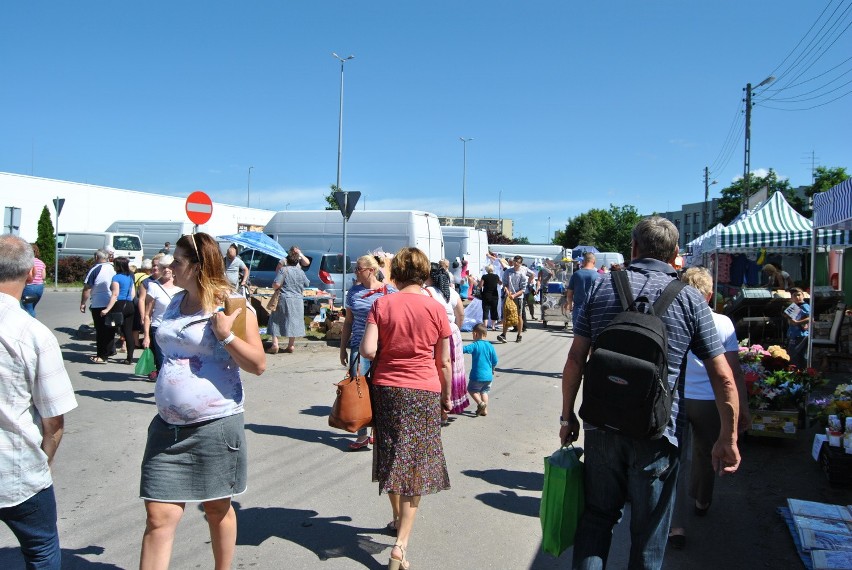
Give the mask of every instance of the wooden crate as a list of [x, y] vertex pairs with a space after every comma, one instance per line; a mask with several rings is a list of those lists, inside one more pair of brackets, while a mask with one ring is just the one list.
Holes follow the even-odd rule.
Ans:
[[799, 414], [798, 410], [782, 410], [778, 411], [770, 410], [750, 410], [752, 422], [748, 434], [759, 437], [771, 437], [792, 439], [796, 437]]
[[847, 454], [842, 447], [830, 447], [826, 441], [822, 446], [819, 457], [819, 462], [827, 477], [830, 485], [852, 486], [852, 454]]

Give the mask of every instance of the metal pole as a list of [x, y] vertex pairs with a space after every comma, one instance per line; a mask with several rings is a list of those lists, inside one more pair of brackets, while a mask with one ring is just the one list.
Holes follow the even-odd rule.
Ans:
[[749, 188], [750, 166], [750, 134], [752, 86], [749, 82], [746, 87], [745, 112], [745, 133], [744, 164], [743, 192], [742, 201], [742, 211], [749, 209]]
[[254, 167], [250, 166], [248, 170], [247, 192], [247, 207], [250, 207], [250, 188], [251, 176], [251, 172]]
[[59, 211], [58, 209], [59, 199], [58, 195], [55, 202], [54, 201], [56, 216], [56, 229], [54, 239], [55, 255], [54, 262], [55, 266], [54, 279], [54, 290], [58, 290], [58, 245], [59, 223]]
[[463, 175], [462, 208], [462, 212], [463, 226], [466, 226], [466, 213], [465, 209], [466, 195], [466, 143], [474, 139], [470, 138], [459, 137], [459, 140], [463, 142]]
[[[342, 273], [343, 277], [341, 306], [345, 308], [346, 306], [347, 278], [347, 243], [348, 239], [347, 232], [347, 218], [344, 214], [342, 230], [343, 234], [343, 257], [342, 261], [343, 269]], [[344, 204], [345, 208], [344, 212], [348, 212], [348, 192], [344, 192]]]
[[[343, 59], [333, 51], [332, 55], [340, 61], [340, 78], [339, 101], [339, 123], [337, 164], [336, 191], [343, 191], [341, 187], [341, 163], [342, 159], [343, 107], [344, 81], [344, 63], [354, 58], [353, 54]], [[347, 287], [347, 272], [348, 268], [346, 267], [347, 251], [346, 216], [344, 214], [343, 223], [343, 258], [342, 263], [343, 267], [342, 276], [343, 281], [342, 286], [342, 294], [341, 305], [345, 307], [345, 302]], [[344, 209], [343, 214], [348, 211], [348, 192], [344, 192]]]

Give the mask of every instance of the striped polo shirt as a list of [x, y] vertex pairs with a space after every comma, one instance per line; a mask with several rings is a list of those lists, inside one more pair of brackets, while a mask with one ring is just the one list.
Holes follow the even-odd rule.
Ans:
[[[703, 360], [722, 354], [724, 349], [718, 336], [709, 306], [696, 289], [687, 285], [678, 295], [661, 317], [667, 329], [669, 349], [668, 356], [668, 380], [673, 392], [671, 419], [663, 435], [676, 447], [686, 421], [680, 405], [683, 394], [683, 382], [678, 383], [681, 364], [689, 350]], [[593, 286], [574, 326], [574, 335], [589, 338], [593, 344], [599, 333], [622, 309], [610, 275], [597, 280]], [[655, 259], [645, 258], [632, 261], [626, 270], [634, 297], [646, 296], [650, 302], [655, 301], [666, 287], [677, 275], [671, 265]]]

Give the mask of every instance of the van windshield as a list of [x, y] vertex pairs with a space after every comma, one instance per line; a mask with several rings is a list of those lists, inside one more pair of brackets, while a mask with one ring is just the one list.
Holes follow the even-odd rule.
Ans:
[[135, 236], [113, 236], [113, 241], [112, 246], [116, 251], [125, 250], [137, 251], [142, 249], [142, 247], [139, 238]]

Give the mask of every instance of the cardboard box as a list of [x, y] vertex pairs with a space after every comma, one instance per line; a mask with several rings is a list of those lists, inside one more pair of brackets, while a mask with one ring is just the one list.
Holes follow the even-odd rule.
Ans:
[[779, 411], [761, 410], [750, 410], [752, 421], [748, 434], [760, 437], [769, 437], [786, 438], [791, 439], [796, 437], [799, 412], [795, 410], [783, 410]]

